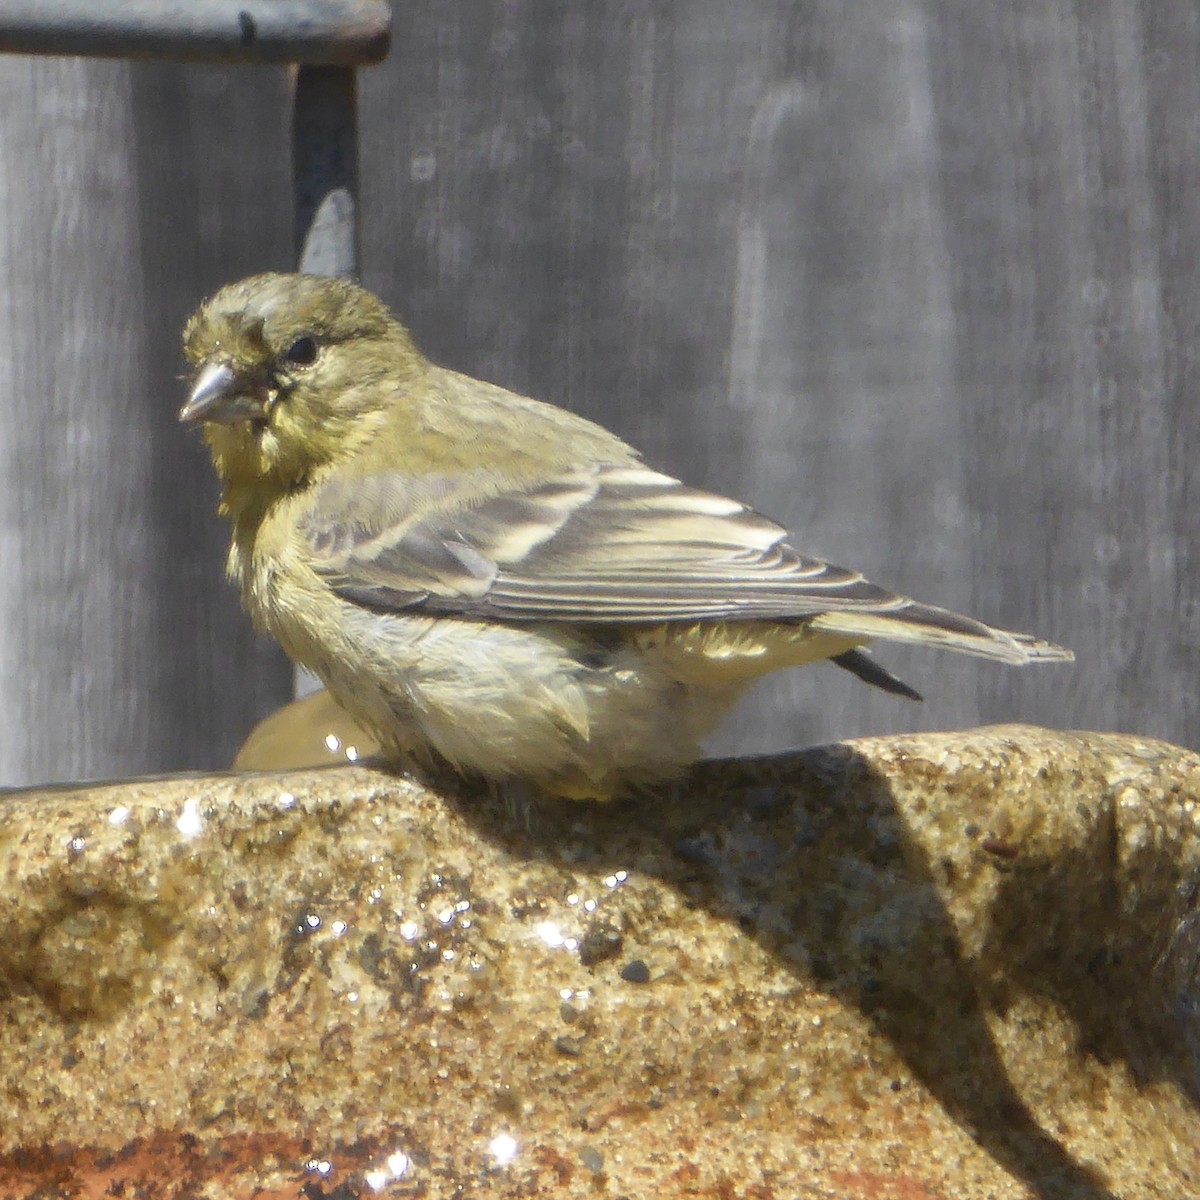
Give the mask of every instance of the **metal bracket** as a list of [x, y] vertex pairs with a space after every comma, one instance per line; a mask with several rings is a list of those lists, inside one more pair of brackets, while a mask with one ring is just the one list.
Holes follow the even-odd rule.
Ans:
[[390, 42], [390, 8], [382, 0], [101, 0], [0, 0], [0, 52], [95, 57], [144, 58], [248, 64], [315, 64], [349, 66], [374, 64], [386, 57]]

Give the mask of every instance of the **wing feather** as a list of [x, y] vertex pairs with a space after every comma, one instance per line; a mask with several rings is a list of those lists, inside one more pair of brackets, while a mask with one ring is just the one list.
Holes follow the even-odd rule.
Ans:
[[676, 479], [637, 465], [595, 466], [532, 484], [498, 488], [491, 475], [415, 480], [394, 473], [320, 488], [300, 523], [316, 570], [343, 597], [370, 607], [499, 620], [614, 624], [725, 620], [805, 620], [840, 633], [940, 643], [981, 655], [1015, 661], [1066, 656], [1067, 652], [1023, 635], [1010, 635], [958, 614], [918, 603], [868, 582], [861, 574], [802, 554], [787, 544], [784, 528], [731, 499], [686, 487]]

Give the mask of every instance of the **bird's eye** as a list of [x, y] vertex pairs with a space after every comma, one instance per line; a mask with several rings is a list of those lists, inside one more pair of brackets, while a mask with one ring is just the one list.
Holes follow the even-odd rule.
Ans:
[[316, 360], [318, 353], [318, 346], [316, 340], [310, 336], [302, 336], [293, 341], [284, 356], [289, 365], [304, 366], [311, 365]]

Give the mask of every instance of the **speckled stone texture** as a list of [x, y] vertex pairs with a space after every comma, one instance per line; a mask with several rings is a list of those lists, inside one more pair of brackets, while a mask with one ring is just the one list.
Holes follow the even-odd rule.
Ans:
[[7, 1197], [527, 1197], [719, 1197], [725, 1200], [1184, 1197], [1200, 1195], [1200, 1118], [1196, 1109], [1200, 942], [1200, 758], [1168, 745], [1134, 738], [1007, 727], [853, 742], [767, 760], [703, 765], [675, 795], [618, 805], [517, 808], [485, 795], [443, 793], [364, 767], [154, 781], [0, 797], [0, 1195]]

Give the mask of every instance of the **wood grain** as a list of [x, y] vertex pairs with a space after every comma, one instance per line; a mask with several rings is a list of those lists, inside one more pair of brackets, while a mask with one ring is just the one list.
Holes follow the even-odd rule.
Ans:
[[0, 226], [0, 364], [0, 568], [0, 667], [9, 686], [9, 715], [0, 727], [0, 783], [220, 765], [228, 761], [252, 721], [287, 695], [291, 673], [275, 648], [253, 636], [221, 574], [227, 535], [214, 513], [216, 490], [207, 457], [174, 419], [182, 389], [178, 329], [197, 298], [234, 274], [289, 263], [289, 190], [283, 78], [277, 73], [9, 58], [0, 61], [0, 201], [8, 218]]
[[[619, 430], [660, 467], [750, 502], [793, 528], [798, 544], [911, 594], [1073, 646], [1075, 667], [1015, 670], [927, 652], [882, 649], [879, 657], [930, 698], [922, 707], [876, 693], [827, 666], [779, 677], [751, 697], [718, 748], [768, 748], [873, 732], [1014, 720], [1137, 732], [1200, 745], [1200, 512], [1193, 467], [1200, 441], [1196, 344], [1200, 315], [1200, 18], [1185, 0], [1083, 6], [1048, 0], [985, 7], [921, 0], [876, 6], [748, 0], [548, 6], [517, 0], [477, 13], [427, 0], [395, 8], [391, 59], [360, 76], [363, 279], [404, 313], [422, 345], [441, 362], [578, 410]], [[222, 532], [210, 516], [213, 488], [197, 450], [173, 425], [176, 328], [195, 299], [224, 278], [288, 263], [286, 87], [279, 71], [0, 61], [0, 194], [6, 206], [0, 258], [9, 286], [0, 305], [0, 447], [6, 482], [0, 489], [0, 656], [16, 698], [11, 724], [0, 733], [0, 778], [9, 781], [221, 763], [244, 725], [280, 689], [281, 664], [249, 639], [219, 574]]]

